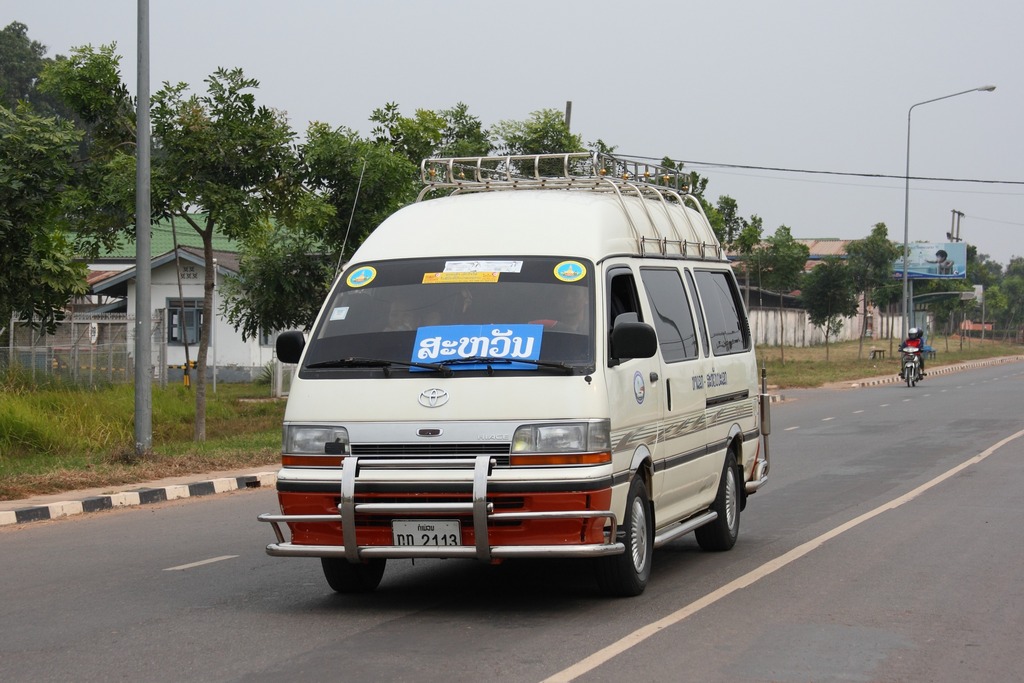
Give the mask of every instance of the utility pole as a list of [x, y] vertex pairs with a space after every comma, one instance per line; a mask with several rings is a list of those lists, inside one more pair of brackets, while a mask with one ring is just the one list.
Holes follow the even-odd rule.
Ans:
[[151, 348], [152, 344], [151, 275], [151, 249], [150, 216], [151, 211], [149, 54], [149, 0], [138, 0], [137, 37], [138, 51], [137, 100], [137, 129], [136, 214], [135, 218], [136, 242], [135, 358], [134, 430], [136, 455], [143, 455], [152, 450], [152, 366]]
[[960, 237], [960, 220], [965, 214], [955, 209], [952, 209], [952, 218], [951, 229], [947, 234], [947, 239], [952, 242], [958, 242], [962, 241]]

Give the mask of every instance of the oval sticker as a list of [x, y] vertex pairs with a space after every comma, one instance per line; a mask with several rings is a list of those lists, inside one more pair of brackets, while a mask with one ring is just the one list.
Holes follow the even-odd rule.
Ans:
[[563, 261], [555, 266], [554, 270], [554, 274], [557, 279], [564, 282], [577, 282], [586, 276], [586, 267], [581, 263], [577, 261]]
[[640, 371], [636, 371], [633, 380], [633, 386], [635, 399], [638, 404], [642, 404], [644, 401], [646, 391], [644, 378]]
[[364, 266], [357, 269], [348, 275], [346, 281], [347, 285], [353, 288], [358, 288], [369, 284], [375, 277], [377, 273], [376, 269], [370, 266]]

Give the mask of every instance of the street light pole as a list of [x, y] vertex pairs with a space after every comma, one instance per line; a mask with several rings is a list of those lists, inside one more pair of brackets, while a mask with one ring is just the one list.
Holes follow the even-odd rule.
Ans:
[[905, 337], [908, 329], [909, 309], [908, 265], [909, 253], [909, 201], [911, 117], [913, 108], [926, 104], [974, 92], [993, 92], [997, 87], [993, 85], [987, 85], [916, 103], [908, 109], [907, 124], [907, 139], [905, 185], [905, 207], [902, 275], [902, 333]]

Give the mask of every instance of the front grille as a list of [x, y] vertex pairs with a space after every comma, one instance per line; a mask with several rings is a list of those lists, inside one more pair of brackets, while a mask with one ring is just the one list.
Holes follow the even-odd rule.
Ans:
[[358, 457], [471, 457], [481, 455], [489, 455], [494, 456], [498, 466], [508, 466], [511, 444], [506, 442], [490, 442], [486, 443], [391, 443], [381, 444], [355, 443], [351, 445], [351, 454]]

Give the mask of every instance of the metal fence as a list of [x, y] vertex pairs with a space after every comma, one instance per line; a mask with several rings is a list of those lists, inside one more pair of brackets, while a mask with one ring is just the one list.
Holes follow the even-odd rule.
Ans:
[[[0, 369], [18, 368], [38, 382], [53, 381], [88, 386], [134, 382], [134, 316], [123, 314], [75, 314], [60, 322], [52, 334], [25, 321], [11, 320], [0, 331]], [[160, 386], [182, 382], [184, 373], [180, 365], [168, 366], [167, 337], [165, 333], [166, 316], [162, 309], [154, 313], [151, 329], [152, 368], [154, 381]], [[280, 373], [274, 363], [265, 368], [218, 368], [218, 377], [222, 382], [243, 381], [266, 381], [270, 395], [286, 395], [290, 384], [291, 366], [286, 366]], [[214, 368], [207, 367], [207, 379], [212, 381]]]

